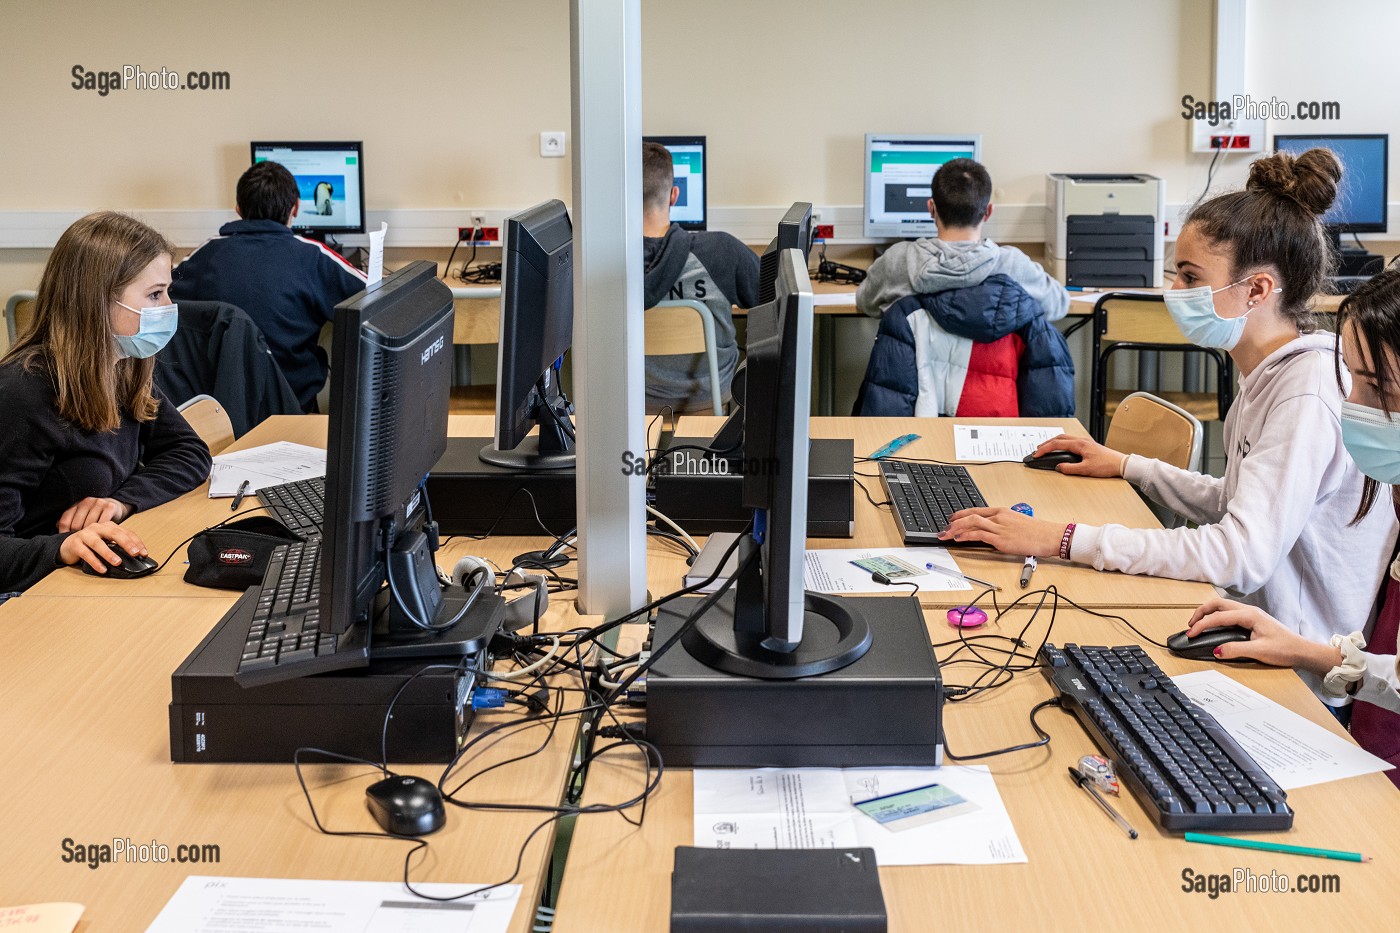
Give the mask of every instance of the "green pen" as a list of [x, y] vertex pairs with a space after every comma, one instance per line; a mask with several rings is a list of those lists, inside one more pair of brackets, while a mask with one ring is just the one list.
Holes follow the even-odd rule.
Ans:
[[1371, 857], [1352, 852], [1290, 845], [1278, 843], [1250, 840], [1192, 832], [1185, 832], [1185, 840], [1189, 842], [1299, 855], [1355, 862], [1371, 862]]

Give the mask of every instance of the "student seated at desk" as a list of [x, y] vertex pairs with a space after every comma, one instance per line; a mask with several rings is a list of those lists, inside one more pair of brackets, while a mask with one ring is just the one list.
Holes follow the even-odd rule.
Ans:
[[[1187, 633], [1193, 637], [1210, 628], [1235, 625], [1251, 630], [1250, 641], [1225, 644], [1215, 651], [1221, 659], [1250, 658], [1270, 664], [1293, 667], [1321, 680], [1324, 697], [1332, 704], [1353, 701], [1349, 707], [1332, 707], [1340, 720], [1349, 721], [1353, 737], [1364, 748], [1397, 766], [1386, 774], [1400, 788], [1400, 667], [1397, 662], [1397, 633], [1400, 629], [1400, 557], [1388, 550], [1381, 555], [1393, 557], [1376, 605], [1373, 626], [1366, 615], [1336, 618], [1336, 633], [1326, 642], [1297, 634], [1298, 624], [1284, 624], [1261, 609], [1225, 599], [1213, 599], [1196, 610]], [[1365, 495], [1358, 516], [1365, 512], [1388, 483], [1391, 501], [1381, 507], [1400, 513], [1400, 408], [1400, 270], [1390, 270], [1363, 284], [1342, 302], [1337, 319], [1345, 359], [1353, 384], [1342, 410], [1342, 436], [1348, 452], [1367, 476]], [[1338, 536], [1349, 536], [1351, 528], [1338, 526], [1327, 530]]]
[[895, 244], [874, 262], [855, 296], [861, 312], [880, 318], [880, 326], [853, 413], [866, 416], [926, 416], [955, 415], [989, 417], [1074, 416], [1074, 368], [1065, 339], [1051, 324], [1067, 314], [1070, 298], [1063, 287], [1020, 251], [983, 238], [982, 226], [992, 215], [992, 182], [985, 168], [973, 159], [958, 158], [941, 165], [933, 176], [928, 206], [939, 236]]
[[[733, 236], [722, 232], [690, 232], [670, 222], [670, 210], [680, 193], [674, 182], [674, 163], [668, 150], [656, 142], [643, 143], [643, 176], [644, 292], [646, 309], [666, 300], [697, 300], [708, 307], [715, 325], [721, 398], [727, 400], [739, 356], [731, 306], [752, 307], [758, 303], [759, 260], [754, 252]], [[648, 413], [670, 408], [673, 412], [712, 412], [709, 370], [704, 354], [652, 356], [646, 359], [646, 401]]]
[[983, 165], [971, 159], [957, 158], [943, 164], [934, 174], [927, 206], [938, 230], [938, 237], [893, 243], [870, 267], [856, 294], [856, 305], [864, 314], [878, 318], [895, 302], [910, 294], [931, 294], [978, 285], [993, 275], [1004, 276], [1019, 286], [1040, 305], [1049, 321], [1060, 320], [1069, 310], [1069, 296], [1063, 286], [1017, 248], [1000, 245], [982, 236], [983, 226], [993, 213], [991, 178]]
[[316, 411], [316, 397], [324, 385], [329, 363], [318, 342], [322, 326], [331, 320], [335, 305], [364, 289], [367, 277], [326, 245], [294, 234], [289, 225], [300, 209], [297, 181], [283, 165], [265, 160], [246, 170], [237, 183], [236, 204], [240, 220], [223, 225], [216, 236], [194, 250], [175, 270], [170, 294], [177, 299], [223, 301], [241, 308], [257, 324], [304, 412]]
[[1161, 529], [1056, 524], [1002, 508], [969, 509], [956, 514], [942, 537], [986, 542], [1009, 554], [1064, 558], [1109, 570], [1210, 582], [1287, 622], [1308, 639], [1322, 641], [1367, 617], [1396, 535], [1396, 517], [1387, 509], [1358, 510], [1365, 480], [1344, 448], [1335, 335], [1313, 332], [1308, 303], [1325, 282], [1331, 256], [1318, 219], [1335, 198], [1342, 169], [1330, 151], [1312, 150], [1297, 157], [1282, 152], [1254, 162], [1245, 190], [1218, 196], [1194, 209], [1176, 245], [1177, 276], [1166, 306], [1185, 335], [1198, 345], [1227, 350], [1241, 373], [1238, 394], [1223, 427], [1228, 461], [1223, 479], [1191, 472], [1149, 459], [1114, 451], [1085, 438], [1058, 436], [1035, 451], [1070, 450], [1083, 461], [1057, 467], [1064, 474], [1123, 478], [1200, 527]]
[[32, 327], [0, 361], [0, 545], [0, 591], [24, 590], [59, 566], [84, 562], [99, 570], [121, 562], [105, 542], [114, 542], [134, 556], [147, 553], [141, 538], [117, 524], [136, 511], [159, 505], [199, 485], [210, 474], [210, 452], [179, 412], [152, 386], [153, 358], [173, 333], [179, 317], [168, 295], [174, 247], [158, 232], [127, 215], [101, 211], [78, 220], [60, 237], [47, 262], [38, 288]]

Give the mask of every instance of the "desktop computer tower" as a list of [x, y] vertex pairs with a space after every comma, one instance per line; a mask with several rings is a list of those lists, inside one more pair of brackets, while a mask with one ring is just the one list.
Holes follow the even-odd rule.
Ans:
[[[714, 442], [709, 438], [677, 438], [670, 444], [670, 450], [653, 474], [654, 507], [688, 532], [699, 535], [746, 530], [754, 511], [742, 505], [744, 469], [763, 468], [763, 464], [747, 465], [740, 454], [729, 457], [710, 455], [690, 448], [706, 448]], [[850, 439], [811, 439], [808, 460], [807, 537], [848, 538], [854, 536], [854, 442]]]
[[[870, 649], [850, 665], [825, 674], [789, 680], [769, 680], [723, 673], [697, 661], [680, 642], [654, 663], [645, 683], [646, 740], [659, 748], [668, 767], [810, 767], [941, 766], [943, 683], [922, 612], [915, 598], [905, 596], [843, 597], [842, 602], [864, 614], [873, 634]], [[662, 645], [680, 628], [702, 600], [691, 598], [674, 601], [658, 611], [652, 645]]]
[[[370, 666], [248, 687], [239, 686], [234, 678], [246, 633], [246, 621], [233, 612], [204, 638], [172, 675], [172, 697], [169, 709], [171, 760], [178, 763], [290, 763], [297, 748], [309, 746], [379, 762], [382, 731], [388, 702], [413, 678], [396, 703], [386, 738], [390, 763], [447, 763], [455, 754], [472, 721], [470, 699], [476, 677], [470, 670], [488, 662], [485, 657], [451, 659], [462, 662], [458, 669], [448, 668], [420, 673], [426, 665], [445, 662], [441, 657], [372, 660]], [[484, 607], [499, 615], [504, 604]], [[257, 599], [256, 587], [241, 597]], [[478, 598], [501, 602], [493, 593]], [[308, 761], [330, 760], [313, 755]]]

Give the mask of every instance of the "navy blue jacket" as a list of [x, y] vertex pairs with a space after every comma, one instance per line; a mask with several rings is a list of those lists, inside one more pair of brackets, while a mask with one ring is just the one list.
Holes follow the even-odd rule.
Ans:
[[877, 336], [853, 413], [866, 416], [913, 416], [918, 393], [915, 340], [908, 320], [911, 315], [925, 312], [946, 332], [986, 344], [1016, 332], [1026, 345], [1016, 383], [1021, 417], [1074, 417], [1074, 367], [1064, 336], [1048, 321], [1040, 305], [1009, 277], [995, 274], [977, 285], [926, 295], [910, 295], [897, 301], [882, 315]]
[[199, 247], [175, 268], [170, 293], [173, 299], [221, 301], [242, 309], [257, 325], [304, 411], [310, 411], [327, 375], [327, 358], [317, 343], [323, 325], [331, 320], [334, 306], [364, 289], [366, 277], [326, 245], [297, 236], [284, 224], [269, 220], [241, 220], [222, 225], [218, 235]]

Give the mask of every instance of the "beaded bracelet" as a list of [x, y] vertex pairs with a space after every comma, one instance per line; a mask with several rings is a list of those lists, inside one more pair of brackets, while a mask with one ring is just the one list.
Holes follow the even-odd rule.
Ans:
[[1071, 544], [1076, 526], [1075, 522], [1067, 524], [1061, 539], [1059, 550], [1059, 557], [1064, 560], [1070, 560]]

